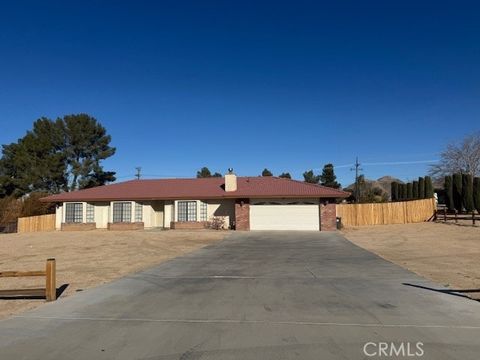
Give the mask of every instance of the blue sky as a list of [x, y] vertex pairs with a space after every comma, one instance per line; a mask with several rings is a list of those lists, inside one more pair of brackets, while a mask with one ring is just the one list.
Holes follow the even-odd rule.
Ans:
[[130, 179], [139, 165], [147, 177], [189, 177], [204, 165], [220, 173], [232, 166], [239, 175], [258, 175], [265, 166], [276, 174], [288, 170], [298, 179], [306, 169], [320, 169], [325, 163], [334, 162], [339, 180], [345, 185], [354, 181], [350, 165], [359, 156], [366, 177], [375, 178], [387, 174], [409, 180], [425, 174], [428, 167], [425, 163], [394, 165], [384, 163], [435, 160], [445, 144], [480, 129], [480, 6], [474, 2], [364, 1], [274, 1], [127, 1], [37, 2], [3, 2], [0, 17], [0, 144], [10, 143], [22, 136], [36, 118], [84, 112], [96, 117], [112, 136], [117, 153], [105, 163], [106, 168], [117, 171], [120, 180]]

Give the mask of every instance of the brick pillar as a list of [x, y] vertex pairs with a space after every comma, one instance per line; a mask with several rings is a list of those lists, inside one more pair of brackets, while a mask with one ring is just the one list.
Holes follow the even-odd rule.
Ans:
[[325, 203], [321, 202], [320, 209], [320, 220], [321, 224], [320, 229], [322, 231], [334, 231], [337, 229], [336, 224], [336, 205], [333, 201], [333, 203], [329, 203], [323, 204]]
[[249, 199], [236, 199], [235, 204], [235, 222], [236, 230], [250, 230], [250, 208]]

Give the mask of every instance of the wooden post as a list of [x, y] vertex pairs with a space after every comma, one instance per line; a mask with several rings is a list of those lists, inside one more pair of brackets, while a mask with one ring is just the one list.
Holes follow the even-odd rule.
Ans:
[[475, 226], [475, 211], [472, 211], [472, 226]]
[[47, 302], [48, 301], [55, 301], [56, 299], [56, 263], [54, 258], [49, 258], [51, 259], [47, 259], [46, 266], [46, 289], [45, 294]]
[[443, 210], [444, 220], [445, 223], [447, 220], [447, 210], [445, 207]]
[[458, 212], [459, 211], [455, 210], [455, 223], [458, 223]]

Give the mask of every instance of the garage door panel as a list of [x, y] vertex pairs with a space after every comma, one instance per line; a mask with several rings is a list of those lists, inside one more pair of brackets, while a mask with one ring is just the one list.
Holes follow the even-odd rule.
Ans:
[[319, 205], [250, 205], [250, 230], [319, 230]]

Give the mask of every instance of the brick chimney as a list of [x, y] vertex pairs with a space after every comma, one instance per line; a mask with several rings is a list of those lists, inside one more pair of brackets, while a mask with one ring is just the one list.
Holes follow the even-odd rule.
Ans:
[[228, 192], [236, 191], [237, 189], [237, 178], [235, 174], [233, 173], [233, 169], [229, 167], [228, 172], [224, 177], [225, 179], [225, 191]]

